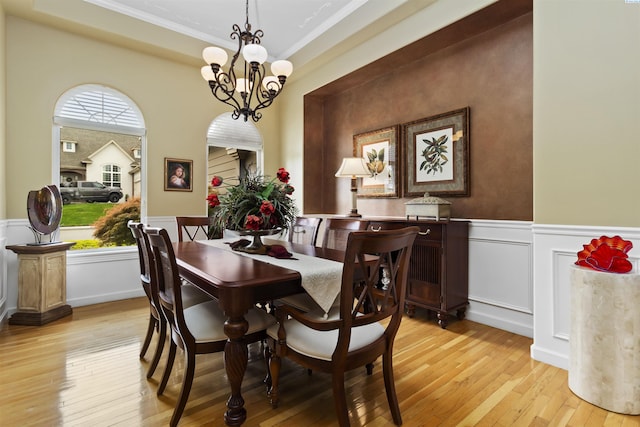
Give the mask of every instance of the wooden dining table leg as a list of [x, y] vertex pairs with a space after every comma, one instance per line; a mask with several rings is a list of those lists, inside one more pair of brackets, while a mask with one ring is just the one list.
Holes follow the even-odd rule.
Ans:
[[244, 400], [241, 394], [241, 387], [248, 361], [248, 350], [243, 338], [248, 329], [248, 323], [243, 315], [235, 315], [228, 318], [224, 326], [224, 331], [228, 338], [224, 352], [225, 360], [224, 358], [225, 367], [231, 389], [231, 395], [227, 402], [227, 410], [224, 417], [226, 425], [231, 426], [240, 426], [246, 419], [246, 411], [244, 407]]

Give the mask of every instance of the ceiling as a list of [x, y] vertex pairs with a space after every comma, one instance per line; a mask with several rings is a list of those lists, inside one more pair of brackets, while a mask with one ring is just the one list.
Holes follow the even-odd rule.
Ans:
[[[200, 40], [236, 51], [238, 42], [230, 38], [233, 23], [243, 28], [246, 21], [247, 3], [243, 0], [85, 0], [85, 1]], [[248, 0], [249, 21], [252, 33], [261, 28], [265, 35], [263, 44], [274, 59], [286, 59], [310, 42], [365, 4], [368, 0]]]
[[[246, 0], [0, 0], [6, 13], [113, 43], [193, 63], [195, 58], [201, 62], [201, 50], [208, 45], [215, 45], [236, 51], [238, 42], [230, 38], [234, 23], [244, 28]], [[289, 58], [297, 68], [309, 62], [338, 44], [344, 44], [347, 49], [358, 44], [422, 9], [442, 0], [249, 0], [248, 11], [252, 31], [263, 30], [262, 44], [269, 53], [269, 61]]]

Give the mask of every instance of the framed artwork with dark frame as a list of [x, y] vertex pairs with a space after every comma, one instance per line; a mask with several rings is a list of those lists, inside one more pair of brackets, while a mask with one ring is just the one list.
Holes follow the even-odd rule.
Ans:
[[404, 178], [404, 196], [421, 196], [428, 192], [430, 195], [469, 196], [469, 106], [461, 109], [407, 123], [402, 125], [405, 151]]
[[399, 198], [399, 169], [398, 132], [398, 126], [392, 126], [352, 136], [353, 137], [354, 157], [363, 157], [371, 176], [357, 180], [357, 196], [368, 198]]
[[192, 191], [192, 172], [193, 161], [191, 160], [170, 158], [165, 158], [164, 175], [164, 191]]

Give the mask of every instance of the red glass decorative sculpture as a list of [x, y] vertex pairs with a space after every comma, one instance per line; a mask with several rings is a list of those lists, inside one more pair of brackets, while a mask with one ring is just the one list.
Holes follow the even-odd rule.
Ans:
[[632, 265], [628, 258], [627, 253], [633, 246], [631, 242], [623, 239], [619, 236], [610, 237], [602, 236], [598, 239], [592, 239], [589, 245], [583, 245], [584, 249], [577, 254], [578, 258], [577, 265], [587, 267], [596, 270], [617, 273], [626, 273], [632, 270]]

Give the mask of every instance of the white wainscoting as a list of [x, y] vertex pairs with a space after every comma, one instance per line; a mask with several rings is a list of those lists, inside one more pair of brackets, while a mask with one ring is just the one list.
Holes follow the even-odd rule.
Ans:
[[[117, 248], [67, 251], [67, 303], [74, 307], [143, 296], [145, 295], [140, 285], [138, 253], [134, 246]], [[17, 310], [18, 284], [18, 266], [17, 255], [5, 249], [6, 245], [32, 242], [34, 238], [29, 228], [28, 219], [0, 221], [0, 265], [2, 269], [0, 276], [0, 322], [6, 319]], [[177, 230], [174, 216], [149, 218], [146, 222], [153, 226], [166, 228], [173, 240], [177, 240]]]
[[[633, 270], [637, 272], [640, 258], [640, 228], [579, 226], [543, 225], [537, 224], [532, 226], [534, 247], [534, 340], [531, 350], [531, 358], [568, 370], [569, 362], [570, 308], [571, 301], [569, 275], [569, 268], [577, 259], [577, 253], [594, 238], [604, 235], [611, 237], [617, 235], [632, 242], [635, 247], [629, 253], [629, 258], [633, 265]], [[611, 316], [617, 315], [611, 306]]]
[[7, 220], [0, 220], [0, 322], [4, 320], [7, 316], [8, 308], [8, 287], [7, 272], [6, 249]]
[[525, 336], [533, 337], [533, 283], [532, 274], [533, 268], [531, 223], [522, 221], [471, 220], [469, 235], [469, 306], [467, 310], [467, 319]]
[[[640, 263], [640, 228], [585, 227], [534, 224], [521, 221], [470, 220], [469, 255], [469, 293], [470, 303], [467, 313], [467, 319], [534, 338], [531, 353], [532, 358], [564, 369], [568, 367], [570, 290], [568, 267], [575, 262], [577, 252], [594, 237], [619, 235], [633, 242], [635, 248], [629, 254], [636, 272]], [[143, 295], [139, 280], [139, 269], [136, 249], [132, 247], [97, 251], [70, 251], [68, 255], [67, 278], [67, 300], [73, 307], [134, 297]], [[0, 220], [0, 265], [3, 269], [0, 275], [0, 320], [4, 320], [15, 311], [17, 303], [17, 255], [5, 249], [6, 245], [34, 241], [26, 220]], [[174, 217], [150, 217], [145, 221], [153, 226], [166, 228], [174, 241], [178, 238]]]

